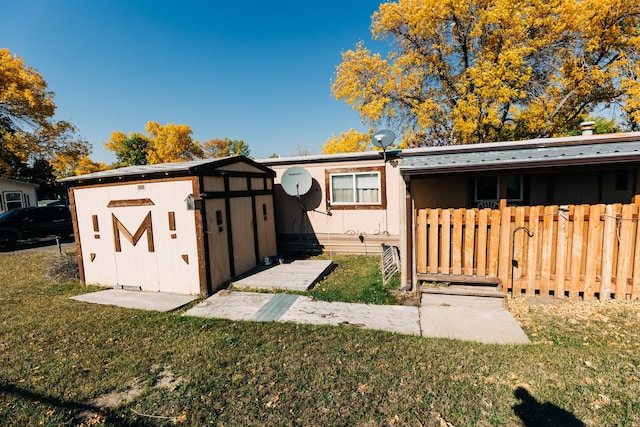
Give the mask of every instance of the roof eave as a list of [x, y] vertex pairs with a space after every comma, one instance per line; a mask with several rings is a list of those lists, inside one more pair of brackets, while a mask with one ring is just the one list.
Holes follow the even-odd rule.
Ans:
[[585, 166], [605, 163], [609, 165], [635, 163], [640, 162], [640, 154], [635, 153], [624, 155], [603, 155], [586, 157], [578, 159], [556, 159], [534, 160], [527, 160], [507, 162], [496, 162], [470, 165], [450, 166], [439, 167], [437, 166], [418, 166], [400, 167], [401, 176], [431, 175], [451, 173], [464, 173], [484, 171], [533, 169], [544, 168], [550, 168], [572, 166]]

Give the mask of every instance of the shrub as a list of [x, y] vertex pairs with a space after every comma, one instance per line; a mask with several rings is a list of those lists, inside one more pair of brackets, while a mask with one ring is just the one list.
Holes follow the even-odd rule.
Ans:
[[52, 257], [48, 263], [46, 274], [47, 279], [60, 283], [70, 282], [79, 280], [77, 257], [74, 253], [63, 253], [59, 255]]

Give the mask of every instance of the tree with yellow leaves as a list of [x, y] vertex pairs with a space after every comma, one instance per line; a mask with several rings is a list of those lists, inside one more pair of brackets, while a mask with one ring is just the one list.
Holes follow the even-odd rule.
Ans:
[[77, 136], [77, 130], [71, 123], [64, 121], [55, 121], [53, 117], [55, 113], [54, 93], [48, 90], [46, 82], [37, 70], [26, 65], [22, 59], [5, 48], [0, 48], [0, 176], [18, 178], [19, 170], [38, 161], [51, 161], [58, 153], [91, 153], [88, 143]]
[[358, 132], [352, 128], [346, 132], [342, 132], [339, 136], [335, 134], [325, 142], [322, 148], [322, 154], [330, 154], [354, 152], [360, 152], [369, 150], [372, 148], [370, 143], [371, 135]]
[[204, 153], [198, 141], [192, 139], [192, 131], [189, 125], [179, 125], [171, 124], [161, 125], [153, 121], [148, 121], [145, 128], [148, 135], [132, 132], [128, 136], [120, 131], [113, 132], [109, 141], [104, 144], [106, 149], [115, 152], [117, 159], [116, 166], [122, 166], [167, 163], [187, 161], [203, 157]]
[[86, 152], [66, 151], [66, 152], [58, 152], [50, 162], [57, 177], [64, 177], [81, 175], [101, 171], [110, 169], [110, 166], [102, 162], [95, 162], [90, 158]]
[[204, 157], [217, 158], [242, 155], [248, 157], [250, 154], [250, 149], [247, 143], [242, 140], [233, 140], [229, 138], [219, 139], [221, 138], [214, 138], [204, 142], [203, 145]]
[[391, 48], [386, 57], [372, 52], [362, 43], [344, 53], [332, 85], [332, 94], [359, 112], [364, 123], [374, 126], [386, 125], [394, 127], [404, 134], [404, 143], [410, 146], [470, 143], [554, 136], [566, 129], [570, 129], [599, 107], [617, 106], [633, 128], [640, 124], [640, 4], [626, 0], [399, 0], [382, 4], [373, 16], [372, 33], [374, 39], [390, 42]]
[[146, 130], [149, 135], [150, 142], [147, 157], [147, 164], [169, 163], [192, 160], [203, 156], [202, 149], [198, 141], [194, 141], [191, 136], [192, 131], [189, 125], [179, 125], [171, 124], [161, 125], [156, 122], [151, 121], [146, 124]]

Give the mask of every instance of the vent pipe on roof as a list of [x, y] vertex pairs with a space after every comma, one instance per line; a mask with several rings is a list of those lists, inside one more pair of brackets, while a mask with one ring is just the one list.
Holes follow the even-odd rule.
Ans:
[[592, 135], [593, 135], [595, 126], [595, 121], [585, 121], [581, 123], [580, 124], [581, 131], [583, 136]]

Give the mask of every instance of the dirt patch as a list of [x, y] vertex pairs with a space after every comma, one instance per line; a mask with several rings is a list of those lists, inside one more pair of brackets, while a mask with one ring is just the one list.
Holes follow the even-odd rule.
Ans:
[[393, 290], [388, 293], [393, 295], [399, 305], [412, 306], [419, 306], [420, 299], [419, 294], [421, 293], [408, 291]]
[[[101, 412], [109, 409], [113, 409], [134, 399], [149, 390], [156, 388], [165, 388], [172, 391], [184, 380], [180, 377], [174, 377], [173, 373], [167, 369], [163, 369], [158, 375], [156, 381], [150, 386], [146, 386], [137, 379], [132, 380], [128, 385], [127, 389], [123, 391], [114, 391], [97, 397], [84, 404], [81, 405], [84, 409], [76, 415], [75, 420], [78, 425], [83, 426], [89, 426], [99, 424], [104, 421], [104, 416]], [[141, 416], [147, 416], [153, 418], [158, 418], [169, 419], [175, 422], [179, 422], [181, 417], [160, 417], [136, 413]], [[154, 365], [153, 370], [158, 369]]]

